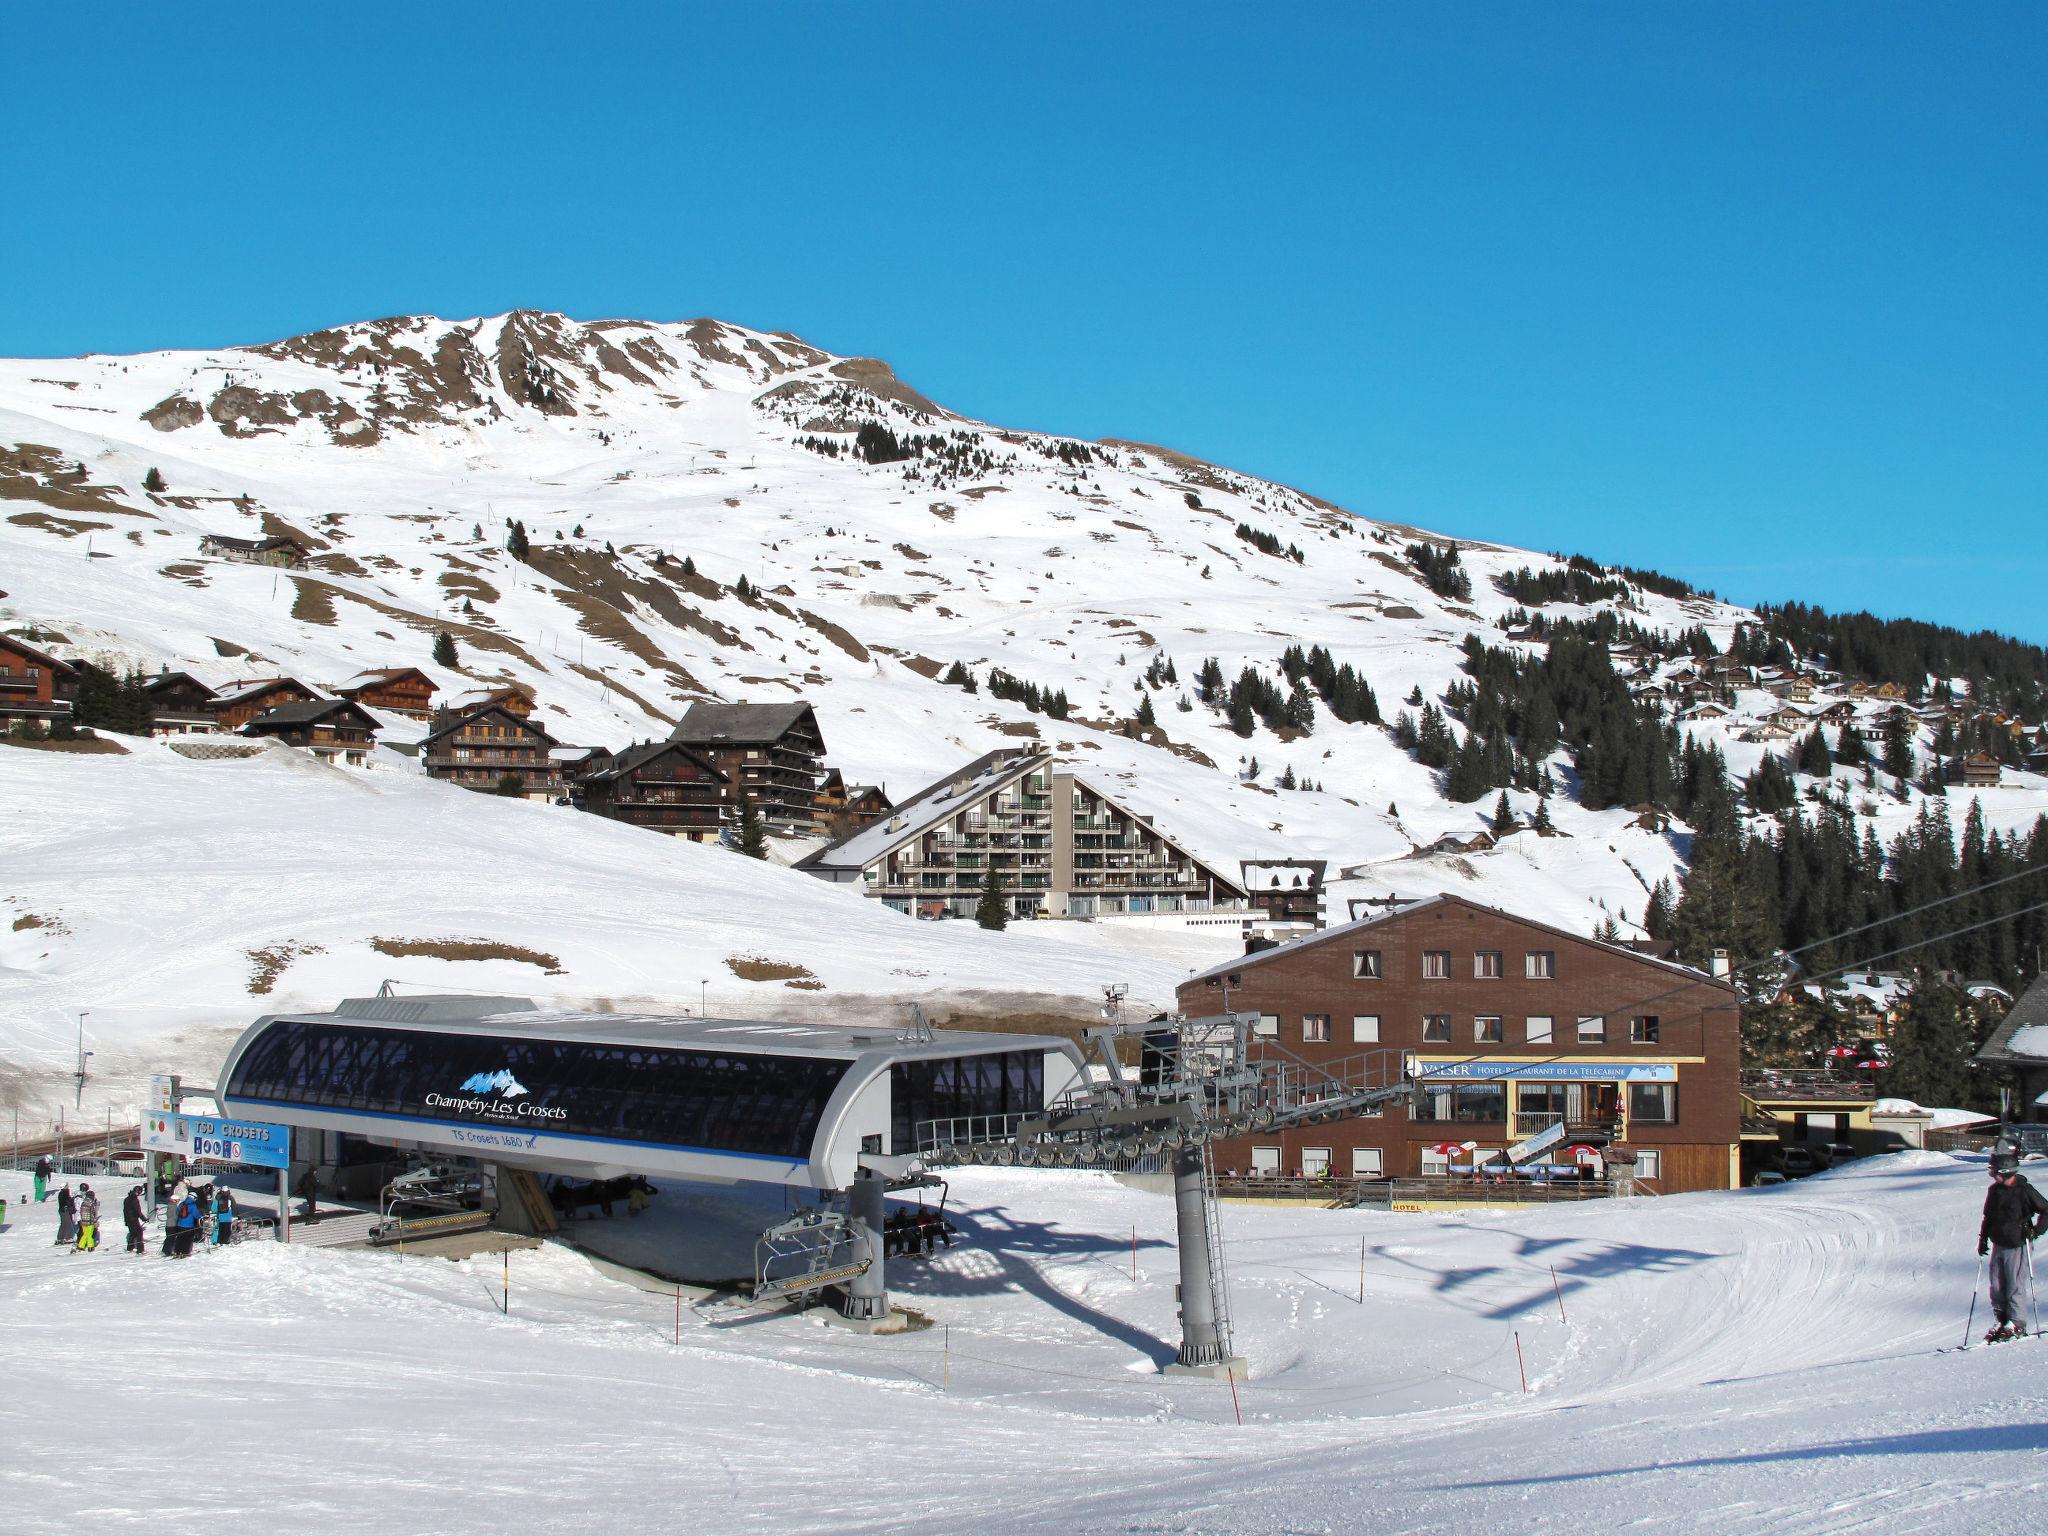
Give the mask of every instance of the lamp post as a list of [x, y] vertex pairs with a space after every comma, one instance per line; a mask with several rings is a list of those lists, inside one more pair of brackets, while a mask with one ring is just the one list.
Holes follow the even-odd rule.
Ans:
[[75, 1107], [82, 1108], [82, 1098], [83, 1086], [87, 1076], [86, 1063], [92, 1053], [86, 1051], [83, 1045], [83, 1035], [88, 1012], [81, 1011], [79, 1018], [77, 1053], [77, 1066], [75, 1074], [77, 1089]]
[[708, 978], [700, 980], [700, 1018], [708, 1016]]

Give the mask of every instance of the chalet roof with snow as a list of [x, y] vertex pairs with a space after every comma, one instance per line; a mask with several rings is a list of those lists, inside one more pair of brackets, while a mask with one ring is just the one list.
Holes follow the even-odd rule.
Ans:
[[318, 690], [286, 675], [244, 680], [227, 685], [216, 692], [215, 703], [222, 706], [249, 701], [266, 693], [289, 687], [316, 698], [320, 697]]
[[189, 672], [166, 670], [149, 679], [144, 686], [146, 692], [157, 692], [183, 684], [197, 690], [209, 697], [216, 697], [214, 689]]
[[634, 745], [618, 753], [602, 768], [590, 776], [596, 780], [610, 780], [627, 776], [671, 753], [680, 754], [701, 769], [714, 782], [729, 782], [729, 777], [699, 752], [694, 751], [686, 744], [669, 739]]
[[1985, 1064], [2040, 1067], [2048, 1064], [2048, 972], [2033, 981], [1976, 1053], [1974, 1060]]

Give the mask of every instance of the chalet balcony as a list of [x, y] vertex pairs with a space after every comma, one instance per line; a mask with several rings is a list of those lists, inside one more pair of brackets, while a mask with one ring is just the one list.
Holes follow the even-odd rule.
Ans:
[[1519, 1141], [1535, 1136], [1561, 1122], [1565, 1125], [1566, 1139], [1611, 1139], [1621, 1133], [1620, 1115], [1583, 1115], [1567, 1117], [1556, 1113], [1515, 1114], [1511, 1128], [1512, 1136]]
[[1876, 1088], [1870, 1080], [1824, 1070], [1806, 1069], [1757, 1069], [1741, 1073], [1741, 1091], [1753, 1099], [1764, 1101], [1793, 1099], [1833, 1102], [1861, 1102], [1875, 1100]]

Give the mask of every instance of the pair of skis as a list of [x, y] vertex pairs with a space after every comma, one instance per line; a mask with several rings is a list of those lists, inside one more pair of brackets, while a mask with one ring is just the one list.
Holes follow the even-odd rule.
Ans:
[[[2015, 1324], [2001, 1324], [1984, 1335], [1983, 1343], [1987, 1345], [2041, 1337], [2048, 1331], [2037, 1327], [2030, 1331], [2022, 1320]], [[1939, 1349], [1935, 1353], [1942, 1354], [1966, 1351], [1972, 1347], [1970, 1335], [1974, 1327], [1974, 1313], [1978, 1293], [1981, 1289], [1987, 1260], [1980, 1252], [1980, 1264], [1973, 1290], [1963, 1338], [1959, 1345]], [[2030, 1238], [2027, 1248], [2028, 1292], [2036, 1312], [2035, 1320], [2038, 1325], [2038, 1299], [2034, 1287], [2034, 1265]]]

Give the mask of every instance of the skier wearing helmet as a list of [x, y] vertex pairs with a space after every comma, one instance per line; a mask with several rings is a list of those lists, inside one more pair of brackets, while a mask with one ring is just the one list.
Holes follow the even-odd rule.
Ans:
[[1993, 1154], [1990, 1166], [1992, 1182], [1985, 1201], [1978, 1249], [1980, 1256], [1989, 1256], [1990, 1296], [1996, 1322], [1986, 1341], [1995, 1342], [2026, 1334], [2021, 1305], [2021, 1276], [2026, 1267], [2027, 1245], [2048, 1228], [2048, 1201], [2018, 1173], [2018, 1158], [2015, 1152], [2001, 1150]]

